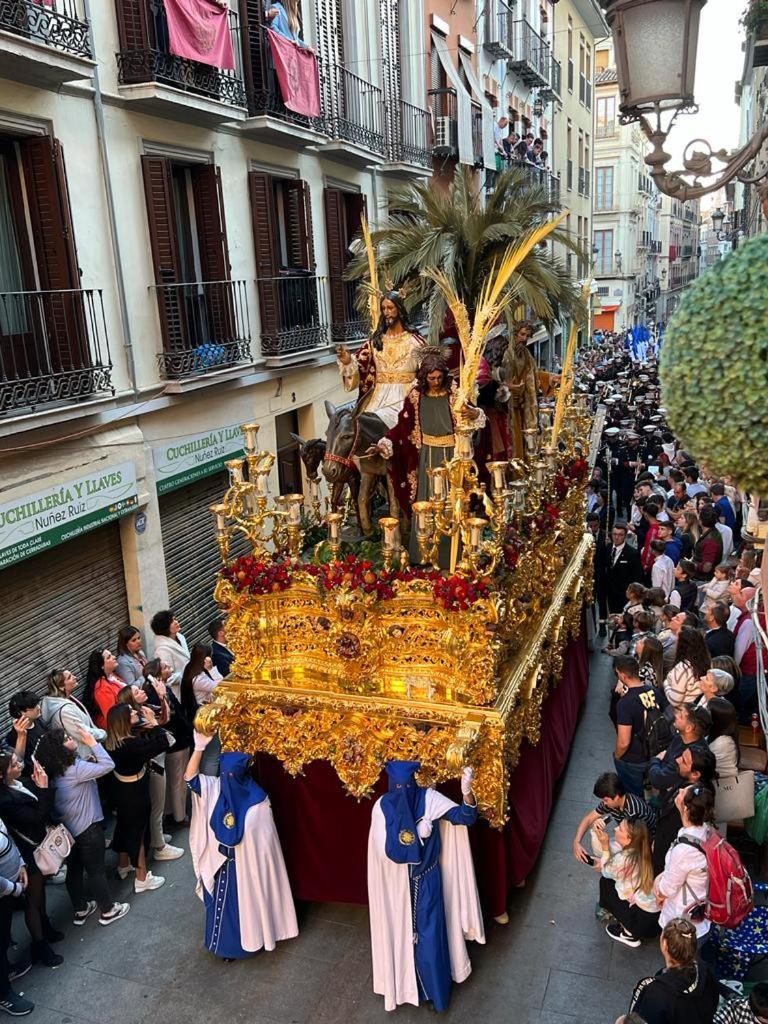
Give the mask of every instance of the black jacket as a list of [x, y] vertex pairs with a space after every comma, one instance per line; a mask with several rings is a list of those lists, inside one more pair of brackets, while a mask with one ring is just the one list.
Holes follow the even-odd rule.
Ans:
[[715, 981], [708, 968], [700, 962], [693, 967], [685, 968], [662, 969], [654, 977], [641, 980], [635, 988], [630, 1009], [648, 1024], [711, 1024], [718, 1002], [718, 993]]
[[44, 839], [47, 827], [51, 822], [52, 789], [39, 789], [30, 781], [25, 780], [23, 785], [33, 796], [4, 784], [0, 784], [0, 817], [17, 845], [27, 866], [34, 869], [33, 850]]
[[705, 643], [712, 657], [725, 656], [733, 656], [734, 651], [735, 639], [734, 634], [725, 626], [708, 631], [705, 635]]
[[211, 657], [214, 666], [225, 679], [228, 675], [235, 658], [234, 653], [225, 646], [214, 640], [211, 646]]
[[607, 543], [605, 549], [605, 577], [606, 581], [605, 590], [608, 608], [610, 612], [617, 613], [621, 611], [626, 603], [626, 589], [630, 583], [639, 582], [642, 576], [639, 551], [626, 542], [615, 565], [612, 565], [613, 544]]

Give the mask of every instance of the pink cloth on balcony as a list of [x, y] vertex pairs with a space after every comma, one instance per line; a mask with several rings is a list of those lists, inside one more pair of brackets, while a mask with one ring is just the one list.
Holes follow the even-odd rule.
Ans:
[[228, 7], [219, 5], [211, 0], [164, 0], [169, 36], [169, 50], [173, 54], [222, 69], [231, 70], [235, 68], [235, 63], [228, 18]]
[[269, 43], [283, 102], [289, 110], [308, 117], [320, 117], [320, 91], [317, 58], [311, 50], [300, 46], [282, 35], [272, 30], [268, 30]]

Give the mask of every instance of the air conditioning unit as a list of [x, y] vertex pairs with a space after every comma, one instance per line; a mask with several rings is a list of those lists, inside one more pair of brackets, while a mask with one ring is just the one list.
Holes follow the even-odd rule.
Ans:
[[456, 148], [455, 138], [456, 134], [456, 122], [451, 116], [437, 116], [435, 120], [434, 150], [439, 153], [450, 154], [454, 152]]

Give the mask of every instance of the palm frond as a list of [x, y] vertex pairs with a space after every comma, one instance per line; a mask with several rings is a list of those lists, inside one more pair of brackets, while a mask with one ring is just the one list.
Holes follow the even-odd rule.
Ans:
[[368, 298], [368, 309], [371, 326], [371, 330], [375, 330], [379, 319], [380, 300], [378, 278], [376, 263], [376, 255], [367, 219], [362, 216], [361, 221], [361, 231], [367, 256], [369, 275], [370, 292]]

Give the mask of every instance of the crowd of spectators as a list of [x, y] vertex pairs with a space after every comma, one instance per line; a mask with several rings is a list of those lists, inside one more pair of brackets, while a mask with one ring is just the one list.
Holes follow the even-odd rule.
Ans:
[[[102, 927], [120, 921], [130, 911], [130, 903], [116, 896], [116, 881], [131, 878], [135, 897], [158, 890], [166, 880], [152, 868], [184, 856], [183, 837], [188, 824], [189, 795], [184, 775], [192, 750], [194, 721], [198, 708], [212, 700], [217, 683], [228, 673], [234, 657], [227, 645], [224, 621], [218, 619], [209, 625], [211, 645], [199, 643], [189, 648], [173, 611], [164, 609], [151, 618], [155, 657], [146, 658], [139, 629], [129, 625], [118, 631], [115, 650], [98, 646], [90, 654], [82, 693], [73, 670], [54, 667], [47, 675], [45, 695], [27, 688], [12, 695], [8, 708], [12, 726], [0, 751], [0, 1012], [23, 1017], [35, 1006], [11, 985], [37, 964], [54, 969], [65, 961], [58, 947], [66, 935], [51, 924], [46, 909], [46, 884], [64, 883], [72, 908], [72, 926], [83, 927], [93, 915]], [[29, 937], [28, 951], [8, 960], [14, 911], [21, 910]], [[201, 772], [218, 775], [219, 744], [209, 742]], [[24, 950], [28, 946], [17, 933], [15, 945]]]
[[[596, 539], [594, 633], [612, 664], [614, 682], [605, 704], [616, 731], [611, 768], [594, 783], [595, 808], [580, 821], [573, 840], [573, 855], [599, 875], [596, 911], [610, 939], [630, 948], [658, 940], [664, 963], [656, 974], [638, 982], [622, 1024], [728, 1024], [767, 1021], [768, 985], [758, 985], [748, 997], [718, 1002], [727, 991], [720, 987], [707, 905], [711, 880], [705, 846], [712, 836], [726, 838], [729, 824], [754, 812], [754, 773], [741, 771], [740, 726], [756, 737], [760, 730], [757, 689], [764, 655], [752, 608], [760, 573], [759, 558], [742, 521], [746, 497], [728, 479], [714, 477], [677, 443], [666, 424], [658, 385], [655, 338], [639, 361], [628, 337], [607, 335], [581, 359], [579, 386], [607, 411], [599, 457], [588, 490], [587, 524]], [[752, 804], [735, 812], [732, 781], [740, 781], [740, 803]]]

